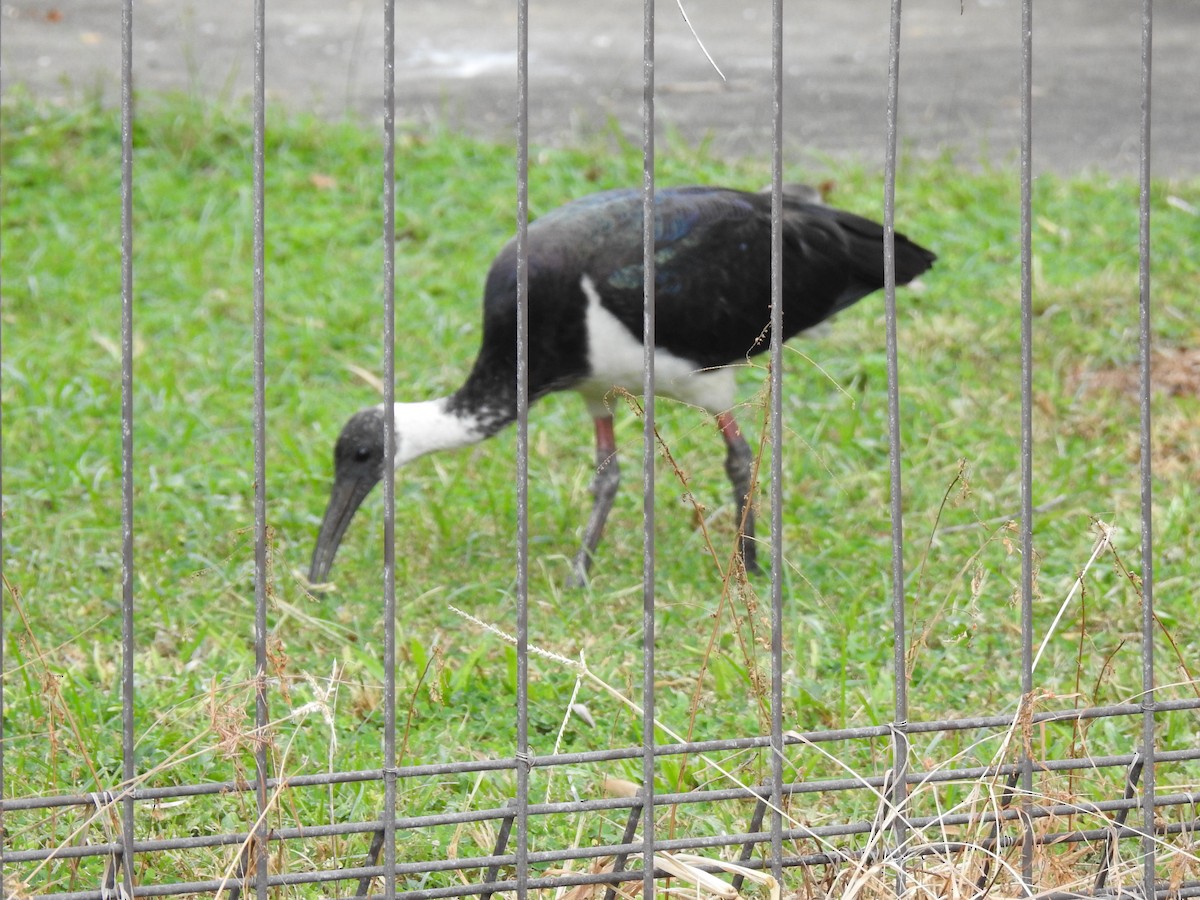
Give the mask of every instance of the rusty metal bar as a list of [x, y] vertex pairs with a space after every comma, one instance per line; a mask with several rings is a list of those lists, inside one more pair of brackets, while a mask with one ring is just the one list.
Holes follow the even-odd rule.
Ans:
[[648, 899], [655, 896], [654, 873], [655, 834], [654, 811], [656, 742], [655, 727], [655, 540], [655, 484], [654, 469], [657, 453], [655, 426], [655, 142], [655, 0], [644, 0], [643, 9], [642, 113], [643, 145], [642, 187], [643, 229], [643, 456], [642, 460], [643, 494], [643, 559], [642, 732], [643, 870], [643, 896]]
[[257, 900], [267, 900], [268, 851], [266, 837], [269, 800], [266, 782], [268, 777], [267, 728], [269, 717], [267, 698], [267, 598], [269, 567], [267, 557], [266, 476], [265, 336], [265, 0], [254, 0], [253, 166], [253, 403], [254, 538], [255, 676], [255, 724], [257, 739], [254, 751], [257, 815], [253, 830], [254, 836], [248, 845], [249, 864], [254, 868]]
[[[223, 794], [254, 789], [254, 785], [243, 780], [153, 788], [137, 788], [126, 793], [136, 801]], [[1107, 706], [1043, 711], [1033, 714], [1032, 724], [1065, 723], [1111, 717], [1140, 716], [1144, 711], [1140, 704], [1120, 704]], [[515, 769], [516, 761], [511, 758], [401, 767], [396, 770], [398, 779]], [[726, 752], [770, 747], [770, 736], [656, 745], [655, 756]], [[608, 750], [547, 755], [530, 760], [533, 768], [586, 764], [640, 758], [642, 747], [625, 747]], [[383, 780], [382, 769], [274, 778], [268, 781], [269, 788], [289, 788]], [[908, 723], [910, 735], [980, 729], [1003, 729], [1012, 725], [1012, 716], [992, 716]], [[784, 733], [785, 746], [887, 737], [892, 733], [889, 725], [804, 733]], [[8, 799], [0, 802], [2, 811], [10, 811], [94, 804], [92, 793]], [[1130, 765], [1132, 754], [1075, 760], [1049, 760], [1037, 762], [1038, 768], [1088, 768]], [[1155, 702], [1156, 713], [1200, 710], [1198, 697]], [[1200, 757], [1200, 751], [1190, 749], [1156, 753], [1157, 760], [1184, 761]], [[946, 773], [1008, 774], [1008, 766], [942, 770]], [[573, 804], [573, 808], [585, 808], [588, 803], [626, 805], [631, 801], [620, 799]], [[909, 774], [906, 778], [910, 784], [938, 777]], [[871, 779], [853, 779], [849, 787], [870, 784]]]
[[[894, 708], [891, 728], [893, 767], [892, 793], [889, 798], [894, 812], [892, 830], [897, 849], [905, 847], [907, 827], [903, 813], [907, 795], [907, 772], [909, 748], [908, 721], [908, 691], [905, 604], [902, 461], [896, 294], [895, 227], [895, 186], [896, 180], [902, 0], [891, 0], [884, 182], [884, 256], [890, 493], [891, 540], [891, 598], [893, 625], [893, 660]], [[906, 891], [903, 853], [897, 867], [896, 890], [901, 897]]]
[[[1020, 613], [1021, 641], [1021, 688], [1023, 705], [1033, 700], [1033, 534], [1032, 465], [1033, 455], [1032, 400], [1032, 87], [1033, 34], [1032, 0], [1022, 0], [1021, 31], [1020, 242], [1020, 320], [1021, 342], [1020, 390], [1021, 404], [1020, 468], [1021, 502], [1020, 541], [1021, 548]], [[1026, 811], [1032, 802], [1033, 786], [1033, 769], [1028, 750], [1023, 744], [1020, 749], [1022, 809]], [[1022, 877], [1027, 893], [1033, 890], [1033, 836], [1030, 824], [1026, 819], [1022, 853]]]
[[1139, 269], [1140, 435], [1141, 539], [1142, 640], [1141, 644], [1143, 717], [1141, 738], [1143, 821], [1143, 889], [1147, 897], [1154, 892], [1156, 851], [1154, 838], [1156, 781], [1154, 644], [1155, 636], [1152, 450], [1153, 444], [1151, 401], [1152, 378], [1151, 253], [1150, 203], [1153, 0], [1143, 0], [1141, 44], [1141, 104], [1139, 182]]
[[[579, 884], [605, 884], [642, 879], [645, 874], [638, 869], [626, 872], [580, 873], [529, 878], [529, 889], [564, 887]], [[269, 877], [270, 886], [329, 883], [382, 875], [381, 866], [368, 869], [338, 869], [315, 872], [283, 873]], [[748, 838], [762, 844], [771, 841], [770, 831], [752, 834], [666, 840], [658, 842], [657, 850], [678, 851], [731, 846]], [[516, 882], [510, 881], [466, 884], [398, 893], [406, 900], [454, 897], [487, 892], [513, 891]], [[1001, 849], [1017, 845], [1023, 838], [1002, 836], [993, 840], [934, 842], [910, 849], [913, 856], [951, 853], [972, 848]], [[616, 851], [641, 852], [641, 843], [627, 846], [605, 846], [530, 854], [531, 863], [550, 863], [608, 855]], [[870, 834], [875, 822], [863, 822], [843, 825], [787, 830], [785, 840]], [[863, 857], [867, 850], [850, 849], [783, 858], [784, 868], [852, 862]], [[215, 880], [140, 887], [137, 896], [166, 896], [183, 893], [212, 893], [225, 882]], [[1038, 845], [1102, 842], [1113, 829], [1107, 826], [1093, 829], [1044, 834], [1036, 838]], [[418, 863], [399, 865], [398, 872], [405, 874], [473, 868], [496, 861], [503, 865], [514, 865], [513, 855], [495, 859], [491, 858], [463, 860], [431, 870]], [[982, 821], [969, 813], [953, 816], [913, 818], [914, 827], [969, 825]], [[1078, 814], [1079, 810], [1068, 803], [1034, 810], [1035, 817], [1058, 817]], [[1200, 826], [1200, 819], [1159, 827], [1157, 834], [1164, 836], [1193, 832]], [[47, 900], [102, 900], [100, 890], [47, 895]], [[1120, 838], [1141, 838], [1140, 828], [1117, 829]], [[750, 859], [746, 868], [762, 869], [770, 865], [770, 860]], [[1104, 807], [1103, 813], [1128, 804], [1124, 800], [1095, 805]], [[1022, 813], [1014, 809], [1003, 815], [1006, 820], [1016, 820]], [[1181, 890], [1200, 886], [1200, 882], [1190, 882], [1180, 886]], [[1168, 886], [1155, 884], [1155, 894], [1165, 893]], [[1079, 893], [1072, 896], [1085, 897], [1089, 894]]]
[[[121, 175], [121, 351], [122, 559], [122, 676], [121, 680], [122, 714], [122, 774], [127, 789], [136, 782], [135, 730], [134, 631], [135, 612], [134, 513], [134, 443], [133, 364], [134, 354], [133, 183], [133, 1], [123, 0], [121, 23], [121, 136], [122, 152]], [[123, 888], [128, 895], [133, 895], [134, 802], [127, 794], [122, 804]]]
[[528, 0], [517, 0], [516, 204], [517, 289], [516, 360], [517, 426], [517, 489], [516, 624], [517, 652], [516, 721], [516, 843], [516, 900], [525, 900], [528, 888], [529, 819], [528, 804], [530, 773], [528, 666], [529, 648], [529, 568], [528, 483], [529, 473], [528, 394], [529, 348], [528, 243], [527, 239], [529, 159], [528, 142], [529, 123], [528, 102], [529, 76]]
[[784, 494], [783, 489], [783, 301], [783, 115], [783, 0], [772, 0], [772, 85], [771, 222], [771, 333], [770, 351], [771, 517], [770, 649], [771, 661], [771, 752], [770, 761], [772, 809], [771, 824], [772, 837], [771, 848], [772, 871], [777, 881], [782, 880], [783, 782], [783, 621], [783, 576], [784, 570], [783, 525]]
[[383, 9], [383, 157], [382, 161], [383, 199], [382, 215], [383, 241], [383, 306], [384, 458], [383, 486], [384, 498], [383, 538], [384, 692], [384, 759], [383, 763], [384, 807], [383, 851], [384, 857], [384, 895], [390, 900], [396, 893], [395, 823], [397, 798], [396, 640], [395, 513], [395, 458], [396, 448], [395, 421], [395, 129], [395, 0], [384, 0]]

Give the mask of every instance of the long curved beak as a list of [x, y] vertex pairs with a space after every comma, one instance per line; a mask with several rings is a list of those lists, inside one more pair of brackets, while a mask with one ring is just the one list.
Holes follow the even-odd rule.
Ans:
[[355, 513], [379, 479], [362, 477], [335, 479], [329, 503], [325, 512], [312, 558], [308, 580], [311, 585], [319, 585], [325, 582], [342, 539]]

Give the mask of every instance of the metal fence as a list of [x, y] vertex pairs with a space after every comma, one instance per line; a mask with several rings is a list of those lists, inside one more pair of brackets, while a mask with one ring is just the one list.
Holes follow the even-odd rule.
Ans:
[[[1198, 896], [1200, 881], [1169, 878], [1155, 858], [1163, 842], [1191, 846], [1200, 792], [1157, 793], [1156, 765], [1200, 760], [1200, 747], [1160, 747], [1155, 728], [1167, 715], [1200, 709], [1200, 700], [1156, 700], [1150, 408], [1150, 161], [1152, 0], [1143, 0], [1140, 235], [1142, 578], [1142, 691], [1137, 702], [1089, 708], [1042, 709], [1035, 706], [1033, 598], [1032, 120], [1033, 1], [1022, 2], [1021, 140], [1021, 645], [1023, 701], [1017, 713], [910, 722], [907, 702], [904, 544], [893, 226], [900, 71], [901, 0], [891, 2], [884, 198], [894, 672], [894, 707], [886, 725], [803, 733], [788, 731], [782, 718], [784, 606], [781, 454], [771, 457], [770, 734], [685, 743], [659, 744], [655, 734], [654, 358], [645, 354], [642, 746], [534, 757], [530, 749], [528, 711], [528, 463], [525, 239], [528, 216], [528, 3], [518, 1], [517, 213], [519, 298], [518, 350], [517, 741], [510, 757], [427, 765], [397, 765], [396, 604], [393, 467], [385, 466], [385, 508], [383, 753], [378, 769], [275, 778], [260, 741], [252, 780], [142, 787], [135, 766], [134, 612], [137, 598], [133, 544], [133, 317], [133, 2], [124, 0], [122, 19], [122, 197], [123, 673], [123, 772], [108, 791], [56, 796], [3, 797], [3, 814], [75, 808], [88, 821], [108, 823], [104, 840], [64, 846], [12, 846], [6, 837], [2, 858], [6, 873], [49, 860], [105, 859], [102, 884], [52, 897], [73, 898], [255, 892], [260, 897], [309, 883], [337, 895], [425, 898], [516, 893], [578, 885], [608, 885], [607, 899], [631, 880], [649, 897], [684, 866], [717, 873], [714, 860], [676, 860], [685, 851], [717, 850], [803, 894], [854, 892], [836, 873], [881, 870], [897, 896], [932, 893], [913, 874], [928, 859], [979, 853], [973, 877], [975, 896], [986, 894], [1015, 846], [1014, 884], [1032, 885], [1035, 846], [1083, 844], [1100, 848], [1090, 879], [1048, 896]], [[267, 732], [268, 633], [264, 343], [265, 0], [256, 0], [254, 82], [254, 373], [255, 583], [258, 733]], [[393, 0], [384, 0], [384, 382], [391, 459], [395, 326], [395, 21]], [[783, 3], [773, 0], [772, 58], [774, 135], [771, 152], [774, 241], [770, 434], [774, 447], [783, 443], [780, 230], [783, 171]], [[271, 828], [267, 814], [279, 791], [372, 782], [384, 784], [383, 807], [373, 820]], [[165, 799], [253, 795], [257, 812], [237, 831], [146, 840], [136, 837], [138, 819]], [[415, 814], [402, 808], [398, 788], [413, 779], [480, 772], [513, 772], [516, 790], [508, 805], [448, 813]], [[644, 779], [634, 796], [537, 804], [529, 795], [533, 771], [640, 758]], [[766, 782], [662, 794], [655, 790], [656, 763], [666, 757], [738, 751], [765, 752], [771, 764]], [[1128, 754], [1036, 760], [1021, 730], [1102, 718], [1139, 721], [1140, 746]], [[653, 348], [655, 99], [654, 2], [644, 4], [643, 167], [646, 345]], [[877, 775], [784, 781], [785, 750], [883, 741], [889, 761]], [[1016, 735], [1017, 762], [978, 766], [919, 763], [909, 745], [922, 735], [980, 732]], [[462, 823], [493, 823], [497, 837], [491, 856], [414, 861], [397, 859], [398, 838], [406, 832]], [[137, 857], [234, 847], [240, 862], [234, 874], [195, 881], [137, 883]], [[269, 855], [280, 842], [297, 845], [329, 835], [362, 836], [362, 855], [355, 865], [271, 873]], [[750, 803], [742, 832], [683, 836], [663, 832], [654, 813], [689, 804]], [[619, 826], [605, 842], [532, 850], [530, 824], [544, 817], [574, 818], [602, 812]], [[1123, 795], [1057, 802], [1034, 790], [1034, 774], [1089, 772], [1107, 768], [1123, 771]], [[1003, 785], [995, 802], [969, 811], [923, 810], [913, 803], [914, 787], [982, 779]], [[805, 801], [841, 792], [861, 792], [876, 813], [856, 820], [807, 827], [787, 812]], [[1140, 860], [1138, 883], [1112, 883], [1116, 847], [1133, 845]], [[460, 873], [452, 883], [414, 888], [421, 875]], [[814, 883], [794, 874], [821, 867], [834, 874]], [[801, 854], [785, 852], [804, 840], [821, 849]], [[859, 843], [835, 850], [830, 839], [857, 838]], [[604, 868], [586, 868], [602, 856], [612, 860]], [[1173, 822], [1162, 814], [1167, 807], [1180, 810]], [[565, 863], [582, 863], [585, 868], [562, 872]]]

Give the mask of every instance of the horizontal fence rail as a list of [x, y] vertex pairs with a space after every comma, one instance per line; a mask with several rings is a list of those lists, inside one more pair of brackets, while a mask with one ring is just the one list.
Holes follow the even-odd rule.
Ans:
[[[139, 800], [154, 800], [255, 790], [257, 786], [249, 781], [227, 781], [210, 783], [111, 791], [108, 795]], [[415, 778], [440, 775], [515, 770], [523, 761], [507, 758], [405, 766], [395, 768], [396, 778]], [[1045, 710], [1031, 714], [1029, 724], [1068, 723], [1093, 719], [1141, 716], [1145, 710], [1139, 703], [1073, 709]], [[640, 758], [644, 750], [640, 746], [532, 757], [523, 762], [532, 768], [552, 768]], [[772, 746], [770, 736], [655, 745], [655, 756], [681, 756], [765, 748]], [[383, 780], [383, 769], [270, 778], [265, 783], [270, 790]], [[783, 745], [791, 747], [832, 742], [891, 737], [891, 726], [868, 727], [783, 734]], [[1012, 716], [983, 716], [907, 724], [911, 736], [981, 729], [1004, 729], [1014, 725]], [[97, 793], [13, 798], [0, 801], [0, 812], [66, 806], [95, 806]], [[1136, 755], [1086, 757], [1076, 760], [1044, 760], [1036, 764], [1037, 770], [1126, 766], [1136, 760]], [[1007, 765], [932, 770], [926, 775], [906, 774], [907, 784], [958, 777], [979, 777], [1010, 773]], [[1183, 712], [1200, 709], [1200, 698], [1157, 702], [1154, 713]], [[1160, 751], [1155, 757], [1161, 760], [1188, 760], [1200, 757], [1200, 750]], [[846, 784], [846, 789], [871, 785], [872, 779], [849, 779], [812, 784]], [[628, 801], [612, 800], [615, 809]], [[976, 771], [977, 776], [962, 774]]]
[[[515, 758], [489, 759], [396, 767], [396, 778], [415, 778], [442, 775], [514, 770], [524, 763], [533, 768], [551, 768], [641, 758], [642, 747], [625, 747], [606, 750], [553, 754], [520, 761]], [[227, 781], [210, 783], [114, 791], [108, 794], [142, 801], [256, 790], [257, 785], [246, 781]], [[771, 746], [771, 736], [655, 745], [655, 756], [682, 756], [766, 748]], [[1030, 724], [1067, 723], [1093, 719], [1141, 716], [1145, 709], [1138, 703], [1075, 709], [1045, 710], [1031, 714]], [[383, 769], [268, 778], [265, 785], [270, 790], [383, 780]], [[791, 747], [832, 742], [891, 737], [891, 726], [873, 726], [858, 728], [783, 734], [783, 746]], [[911, 736], [981, 729], [1004, 729], [1014, 725], [1012, 716], [985, 716], [907, 724]], [[67, 806], [95, 806], [96, 793], [15, 798], [0, 801], [0, 810], [9, 811]], [[1138, 758], [1134, 755], [1087, 757], [1074, 760], [1044, 760], [1036, 764], [1037, 771], [1127, 766]], [[963, 777], [983, 777], [1011, 772], [1008, 765], [944, 769], [906, 776], [906, 784]], [[1200, 710], [1200, 698], [1158, 702], [1153, 710], [1159, 714]], [[873, 785], [873, 779], [847, 779], [843, 781], [816, 781], [813, 785], [846, 785], [812, 790], [838, 790]], [[1200, 758], [1200, 750], [1159, 751], [1155, 758], [1180, 761]], [[603, 802], [617, 808], [628, 802], [617, 799]], [[684, 802], [678, 797], [670, 802]]]
[[[961, 848], [998, 849], [1022, 845], [1026, 838], [1040, 846], [1076, 843], [1102, 844], [1145, 836], [1141, 827], [1111, 824], [1142, 806], [1142, 800], [1130, 793], [1119, 799], [1029, 804], [935, 815], [902, 814], [907, 828], [915, 830], [1011, 825], [1094, 815], [1106, 824], [1047, 832], [1021, 827], [1019, 836], [998, 831], [970, 842], [947, 841], [916, 845], [904, 852], [915, 857], [952, 853]], [[878, 798], [894, 781], [889, 775], [880, 775], [766, 785], [655, 794], [654, 807], [662, 810], [698, 804], [756, 802], [755, 811], [746, 821], [759, 820], [774, 796], [796, 797], [859, 791]], [[137, 789], [117, 793], [5, 799], [4, 813], [79, 806], [79, 815], [98, 819], [119, 803], [154, 803], [181, 797], [226, 797], [237, 792], [256, 792], [258, 785], [248, 782], [226, 782]], [[878, 819], [828, 825], [655, 840], [656, 853], [742, 847], [741, 863], [755, 869], [773, 862], [751, 855], [754, 847], [779, 839], [819, 841], [878, 834]], [[1018, 778], [1027, 766], [1024, 762], [991, 765], [946, 767], [904, 773], [907, 788]], [[612, 797], [553, 803], [529, 803], [525, 814], [532, 819], [624, 812], [635, 825], [644, 811], [642, 798]], [[475, 822], [512, 822], [517, 814], [513, 805], [436, 814], [398, 816], [390, 823], [396, 833]], [[506, 837], [494, 855], [396, 864], [397, 877], [513, 867], [517, 856], [505, 851]], [[374, 820], [323, 825], [309, 824], [265, 830], [261, 839], [272, 843], [310, 841], [329, 836], [371, 836], [389, 824]], [[530, 868], [623, 855], [633, 857], [646, 852], [644, 841], [630, 840], [578, 848], [528, 851]], [[1039, 773], [1095, 772], [1102, 769], [1123, 769], [1134, 786], [1144, 761], [1136, 754], [1029, 761]], [[117, 842], [23, 850], [11, 846], [5, 856], [8, 864], [118, 856], [126, 846]], [[254, 836], [249, 831], [132, 842], [132, 852], [141, 854], [241, 846]], [[1159, 838], [1200, 833], [1200, 791], [1164, 793], [1155, 797], [1155, 810], [1179, 808], [1192, 814], [1179, 822], [1158, 822], [1153, 833]], [[270, 793], [382, 780], [379, 770], [268, 779], [265, 787]], [[373, 864], [268, 877], [268, 886], [347, 881], [383, 876], [387, 866]], [[517, 759], [396, 768], [396, 782], [453, 773], [514, 770]], [[1100, 718], [1141, 716], [1141, 706], [1127, 705], [1071, 710], [1045, 710], [1031, 716], [1033, 724], [1068, 723]], [[560, 755], [531, 759], [532, 767], [549, 769], [640, 757], [642, 747]], [[771, 737], [655, 746], [658, 757], [770, 747]], [[888, 727], [784, 735], [785, 746], [798, 747], [829, 742], [890, 738]], [[911, 735], [1012, 726], [1012, 718], [986, 717], [959, 721], [910, 723]], [[872, 851], [851, 848], [782, 857], [782, 868], [851, 863]], [[531, 876], [530, 888], [616, 882], [641, 877], [637, 868], [594, 878], [580, 875]], [[512, 889], [512, 882], [485, 880], [437, 890], [400, 892], [405, 897], [459, 896]], [[162, 896], [183, 892], [218, 890], [221, 880], [139, 888], [137, 896]], [[1159, 765], [1200, 762], [1200, 748], [1159, 752]], [[1160, 703], [1156, 713], [1200, 710], [1199, 699]], [[57, 897], [101, 897], [98, 891], [47, 895]]]

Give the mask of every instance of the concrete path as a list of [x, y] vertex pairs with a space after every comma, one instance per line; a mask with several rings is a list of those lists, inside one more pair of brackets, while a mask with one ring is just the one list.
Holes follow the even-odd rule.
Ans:
[[[953, 149], [963, 161], [1012, 160], [1019, 140], [1020, 0], [904, 0], [900, 136], [906, 150], [925, 157]], [[1090, 166], [1128, 176], [1137, 172], [1140, 107], [1140, 2], [1136, 0], [1054, 0], [1035, 7], [1035, 167], [1065, 172]], [[880, 164], [883, 154], [889, 5], [881, 0], [790, 0], [785, 4], [787, 161], [802, 164], [827, 155]], [[723, 82], [701, 52], [673, 1], [659, 0], [657, 11], [658, 122], [691, 142], [709, 139], [718, 153], [767, 157], [771, 140], [769, 0], [682, 0], [692, 23], [725, 76]], [[418, 126], [437, 121], [478, 134], [511, 140], [515, 102], [515, 4], [510, 0], [397, 0], [399, 118]], [[614, 125], [640, 139], [642, 7], [638, 0], [531, 0], [531, 141], [565, 144]], [[325, 114], [379, 117], [382, 62], [382, 4], [349, 0], [268, 0], [268, 88], [272, 101]], [[57, 97], [94, 89], [116, 99], [120, 12], [117, 0], [3, 0], [1, 55], [5, 92], [20, 81], [40, 95]], [[136, 0], [136, 86], [141, 90], [177, 89], [212, 94], [245, 92], [250, 84], [252, 42], [250, 1]], [[1153, 165], [1157, 176], [1200, 175], [1200, 0], [1159, 0], [1155, 4]]]

